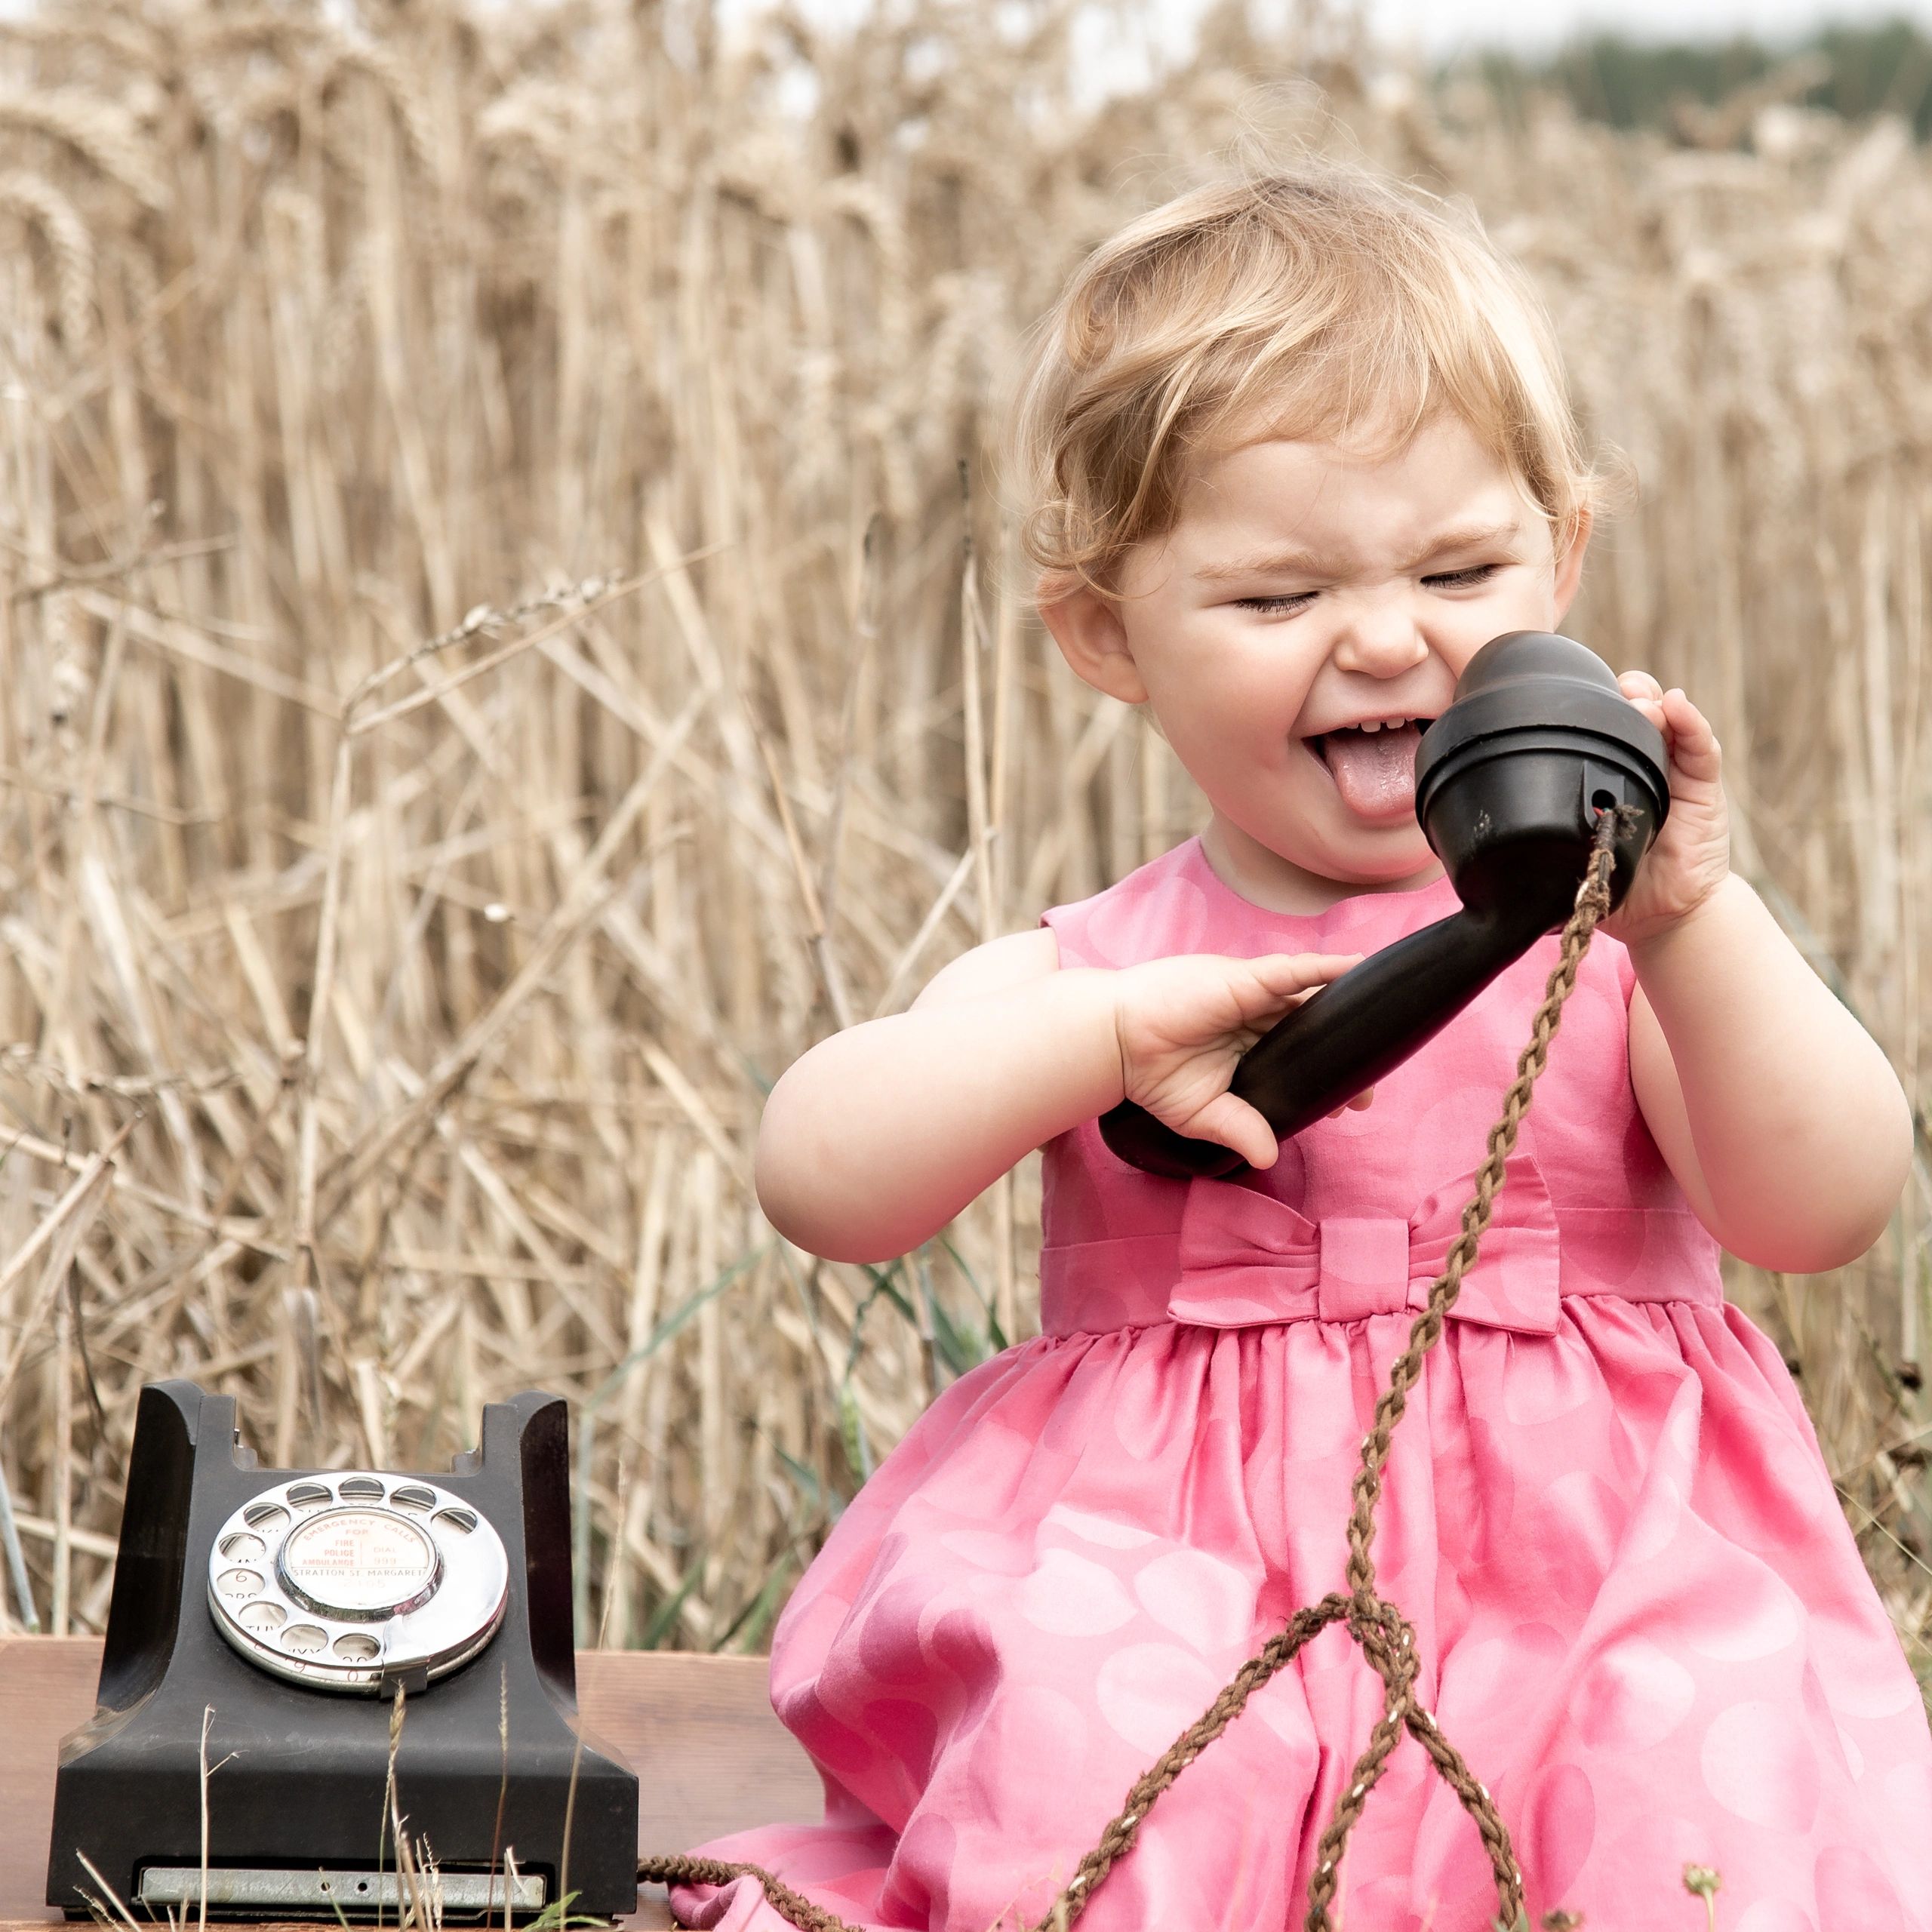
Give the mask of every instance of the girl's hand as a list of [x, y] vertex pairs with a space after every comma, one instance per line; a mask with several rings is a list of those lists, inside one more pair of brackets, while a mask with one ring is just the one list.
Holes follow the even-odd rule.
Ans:
[[1627, 897], [1602, 929], [1628, 944], [1668, 929], [1692, 915], [1715, 894], [1729, 873], [1728, 810], [1721, 783], [1721, 749], [1709, 724], [1680, 688], [1666, 691], [1648, 673], [1630, 670], [1620, 676], [1619, 689], [1663, 734], [1669, 761], [1669, 812], [1657, 840], [1643, 861]]
[[[1361, 955], [1271, 955], [1254, 959], [1184, 954], [1122, 968], [1115, 974], [1115, 1022], [1126, 1099], [1137, 1102], [1171, 1128], [1190, 1137], [1211, 1140], [1232, 1149], [1257, 1170], [1272, 1167], [1279, 1152], [1277, 1138], [1259, 1111], [1227, 1091], [1237, 1061], [1288, 1009], [1356, 963]], [[1369, 1105], [1372, 1091], [1349, 1103], [1355, 1108]]]

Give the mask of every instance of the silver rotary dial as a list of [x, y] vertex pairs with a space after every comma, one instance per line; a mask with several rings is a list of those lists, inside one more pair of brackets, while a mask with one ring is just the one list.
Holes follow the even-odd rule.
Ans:
[[451, 1493], [421, 1479], [358, 1471], [296, 1478], [262, 1491], [223, 1523], [210, 1555], [208, 1591], [211, 1613], [224, 1637], [242, 1655], [266, 1671], [301, 1684], [354, 1693], [374, 1694], [386, 1678], [422, 1669], [432, 1679], [454, 1670], [479, 1652], [500, 1623], [506, 1598], [509, 1564], [501, 1539], [486, 1518]]

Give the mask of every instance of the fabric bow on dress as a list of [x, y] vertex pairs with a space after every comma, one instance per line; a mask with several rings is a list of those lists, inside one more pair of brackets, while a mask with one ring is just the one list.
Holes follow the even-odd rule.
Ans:
[[[1409, 1218], [1336, 1214], [1311, 1220], [1279, 1199], [1234, 1181], [1197, 1178], [1190, 1183], [1179, 1233], [1180, 1275], [1167, 1301], [1174, 1321], [1221, 1329], [1307, 1319], [1343, 1322], [1377, 1315], [1420, 1312], [1457, 1235], [1471, 1182], [1463, 1179], [1431, 1195]], [[1560, 1242], [1554, 1210], [1541, 1176], [1532, 1162], [1512, 1161], [1474, 1267], [1466, 1275], [1451, 1318], [1527, 1334], [1554, 1334], [1560, 1315]]]

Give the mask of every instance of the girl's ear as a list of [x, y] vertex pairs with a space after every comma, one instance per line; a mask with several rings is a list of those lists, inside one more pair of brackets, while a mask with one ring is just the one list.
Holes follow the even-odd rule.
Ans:
[[1562, 623], [1579, 590], [1585, 555], [1592, 531], [1593, 519], [1592, 510], [1586, 506], [1580, 511], [1574, 535], [1565, 551], [1556, 559], [1555, 589], [1558, 623]]
[[1069, 666], [1084, 681], [1100, 691], [1132, 705], [1146, 702], [1148, 693], [1132, 657], [1119, 605], [1084, 583], [1039, 605], [1041, 616]]

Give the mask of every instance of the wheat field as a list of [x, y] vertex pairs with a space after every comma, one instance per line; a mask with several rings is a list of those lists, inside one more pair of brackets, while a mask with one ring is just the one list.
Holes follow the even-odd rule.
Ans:
[[[488, 1401], [534, 1383], [572, 1398], [579, 1629], [585, 1641], [753, 1651], [841, 1503], [941, 1385], [1035, 1323], [1037, 1182], [1029, 1164], [921, 1252], [878, 1271], [820, 1263], [774, 1239], [748, 1180], [760, 1097], [792, 1057], [835, 1026], [899, 1008], [953, 953], [1094, 890], [1195, 828], [1192, 787], [1143, 718], [1076, 684], [1029, 616], [996, 433], [1024, 333], [1084, 248], [1151, 202], [1241, 155], [1347, 151], [1473, 203], [1548, 294], [1592, 432], [1623, 453], [1632, 484], [1571, 626], [1611, 660], [1685, 682], [1727, 743], [1742, 867], [1921, 1091], [1932, 882], [1927, 629], [1932, 478], [1932, 168], [1899, 124], [1848, 126], [1759, 95], [1697, 147], [1582, 125], [1553, 103], [1506, 114], [1474, 82], [1426, 84], [1312, 5], [1284, 38], [1217, 13], [1188, 64], [1100, 100], [1066, 6], [922, 0], [830, 38], [781, 8], [729, 29], [682, 0], [517, 7], [416, 0], [384, 8], [79, 5], [0, 23], [0, 1462], [17, 1536], [0, 1629], [101, 1626], [136, 1389], [169, 1374], [235, 1394], [247, 1433], [272, 1463], [444, 1467]], [[1826, 1278], [1731, 1278], [1797, 1369], [1851, 1522], [1922, 1677], [1932, 1676], [1932, 1416], [1918, 1388], [1931, 1194], [1922, 1165], [1890, 1234], [1863, 1264]]]

